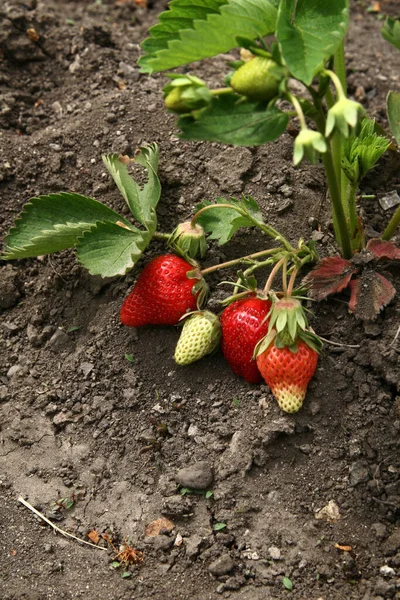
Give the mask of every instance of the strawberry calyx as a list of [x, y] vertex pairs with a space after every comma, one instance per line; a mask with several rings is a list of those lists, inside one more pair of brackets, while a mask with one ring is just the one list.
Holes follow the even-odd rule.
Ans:
[[267, 334], [256, 346], [254, 352], [254, 358], [263, 353], [273, 342], [275, 347], [280, 348], [288, 347], [291, 352], [296, 353], [298, 349], [298, 340], [301, 340], [317, 352], [321, 351], [322, 343], [320, 339], [310, 328], [302, 304], [296, 297], [290, 296], [286, 296], [279, 298], [275, 295], [271, 295], [273, 301], [269, 316], [269, 328]]

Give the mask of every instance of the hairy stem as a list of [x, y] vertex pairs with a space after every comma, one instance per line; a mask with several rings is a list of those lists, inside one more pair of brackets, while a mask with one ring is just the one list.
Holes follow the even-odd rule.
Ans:
[[265, 295], [268, 295], [272, 286], [274, 280], [279, 270], [282, 266], [284, 263], [286, 259], [286, 257], [279, 260], [272, 270], [265, 285], [264, 290]]
[[280, 248], [272, 248], [274, 249], [265, 250], [261, 251], [223, 263], [209, 267], [201, 271], [201, 275], [204, 276], [214, 272], [218, 270], [230, 267], [245, 262], [259, 258], [265, 256], [273, 256], [273, 255], [281, 252], [283, 250]]
[[163, 240], [167, 240], [170, 238], [171, 234], [167, 233], [157, 232], [157, 231], [153, 234], [153, 238], [156, 239]]
[[286, 297], [290, 297], [292, 295], [295, 279], [297, 275], [298, 271], [296, 267], [295, 267], [292, 272], [289, 282], [287, 290]]
[[395, 212], [387, 227], [381, 236], [383, 240], [387, 241], [391, 239], [391, 238], [394, 234], [396, 229], [400, 224], [400, 205]]

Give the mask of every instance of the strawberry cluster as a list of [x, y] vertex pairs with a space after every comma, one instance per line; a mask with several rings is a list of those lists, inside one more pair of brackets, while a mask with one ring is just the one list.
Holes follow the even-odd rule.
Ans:
[[297, 412], [302, 405], [308, 384], [316, 369], [318, 358], [318, 338], [309, 331], [304, 313], [299, 301], [287, 293], [281, 299], [273, 294], [251, 292], [243, 298], [235, 300], [224, 309], [219, 319], [214, 313], [198, 308], [204, 285], [201, 274], [192, 264], [173, 254], [159, 256], [149, 262], [140, 275], [133, 289], [123, 303], [120, 316], [122, 323], [132, 327], [154, 324], [174, 325], [184, 318], [184, 323], [175, 353], [175, 361], [182, 366], [198, 360], [214, 351], [221, 340], [222, 350], [234, 373], [250, 383], [257, 383], [264, 379], [269, 386], [281, 409], [287, 412]]

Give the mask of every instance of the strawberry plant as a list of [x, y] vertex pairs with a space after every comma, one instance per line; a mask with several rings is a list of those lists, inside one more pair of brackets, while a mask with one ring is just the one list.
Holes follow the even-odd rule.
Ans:
[[[132, 213], [128, 219], [94, 199], [68, 191], [30, 199], [7, 237], [3, 259], [24, 259], [75, 247], [77, 260], [92, 274], [107, 277], [127, 274], [142, 256], [153, 239], [165, 241], [167, 252], [149, 261], [121, 307], [120, 320], [125, 326], [176, 325], [182, 320], [183, 326], [174, 356], [178, 365], [187, 365], [215, 351], [221, 339], [222, 350], [234, 373], [255, 384], [264, 378], [284, 411], [295, 412], [301, 407], [309, 381], [316, 368], [321, 342], [308, 326], [299, 295], [293, 291], [295, 278], [304, 265], [314, 263], [318, 258], [313, 244], [300, 240], [296, 246], [265, 221], [257, 203], [253, 197], [203, 199], [191, 220], [178, 224], [172, 233], [157, 230], [157, 205], [162, 191], [158, 177], [158, 145], [150, 144], [141, 148], [133, 159], [115, 154], [103, 155], [103, 161]], [[348, 286], [351, 291], [350, 308], [360, 318], [371, 319], [394, 297], [394, 287], [371, 267], [382, 259], [399, 259], [397, 247], [389, 240], [398, 225], [396, 213], [380, 239], [367, 241], [357, 205], [357, 191], [361, 181], [391, 144], [357, 102], [347, 97], [345, 75], [343, 41], [348, 25], [348, 0], [308, 0], [203, 0], [199, 1], [173, 0], [141, 46], [145, 52], [139, 61], [143, 72], [164, 71], [241, 47], [241, 60], [229, 64], [222, 86], [211, 90], [206, 82], [191, 74], [166, 73], [170, 81], [164, 88], [165, 108], [179, 115], [181, 138], [249, 146], [260, 145], [277, 139], [294, 119], [298, 132], [294, 142], [293, 162], [297, 167], [305, 158], [313, 163], [323, 160], [330, 195], [335, 236], [342, 256], [325, 258], [304, 280], [317, 301]], [[222, 246], [229, 242], [240, 228], [256, 228], [269, 240], [264, 249], [204, 269], [201, 264], [210, 239]], [[232, 293], [220, 318], [205, 308], [208, 292], [207, 277], [219, 270], [240, 266]], [[139, 185], [128, 171], [132, 163], [144, 167], [147, 176], [144, 185]], [[271, 269], [264, 289], [259, 289], [254, 272], [264, 267]], [[282, 271], [282, 292], [273, 291], [272, 286], [278, 271]], [[267, 45], [266, 37], [275, 39]]]
[[[179, 114], [178, 125], [182, 139], [211, 141], [246, 146], [260, 145], [277, 139], [294, 119], [299, 130], [294, 142], [293, 165], [299, 165], [304, 158], [313, 163], [322, 160], [330, 194], [335, 237], [343, 259], [351, 260], [353, 255], [366, 247], [367, 242], [357, 203], [357, 191], [361, 181], [388, 148], [391, 142], [366, 115], [362, 106], [347, 96], [343, 41], [349, 24], [349, 0], [297, 0], [253, 0], [250, 5], [244, 0], [204, 0], [200, 3], [183, 0], [172, 0], [167, 11], [160, 14], [158, 23], [150, 29], [150, 36], [141, 44], [145, 54], [138, 60], [142, 71], [148, 73], [165, 71], [241, 47], [241, 60], [227, 64], [231, 69], [220, 88], [211, 89], [193, 74], [182, 75], [167, 73], [172, 82], [164, 88], [165, 104], [168, 109]], [[389, 116], [395, 137], [399, 127], [399, 97], [392, 94], [388, 98]], [[398, 21], [388, 20], [383, 30], [384, 36], [395, 45], [399, 44]], [[389, 241], [399, 223], [400, 215], [398, 210], [382, 234], [382, 239]], [[377, 307], [373, 317], [390, 300], [384, 295], [381, 303], [374, 295], [371, 302]], [[267, 45], [265, 36], [275, 36]], [[298, 93], [300, 83], [304, 93]]]

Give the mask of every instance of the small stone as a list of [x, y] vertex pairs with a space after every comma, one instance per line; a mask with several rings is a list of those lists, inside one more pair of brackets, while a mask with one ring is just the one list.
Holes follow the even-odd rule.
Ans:
[[279, 205], [276, 212], [277, 212], [277, 214], [281, 215], [287, 212], [292, 208], [293, 208], [294, 204], [293, 200], [289, 199], [287, 199], [282, 202]]
[[65, 332], [60, 329], [57, 329], [52, 336], [49, 341], [49, 345], [56, 349], [63, 349], [67, 347], [71, 342], [70, 338], [69, 337]]
[[369, 480], [370, 478], [368, 471], [364, 464], [360, 461], [355, 461], [349, 468], [349, 484], [353, 487], [361, 483]]
[[193, 535], [185, 539], [186, 556], [191, 559], [195, 558], [199, 553], [201, 544], [202, 544], [202, 537], [196, 534]]
[[375, 531], [376, 537], [379, 539], [383, 539], [385, 538], [387, 533], [387, 529], [385, 525], [382, 523], [376, 523], [372, 524], [371, 529]]
[[388, 556], [396, 554], [400, 547], [400, 528], [398, 528], [390, 535], [384, 543], [384, 553]]
[[315, 518], [320, 520], [335, 521], [340, 519], [340, 512], [338, 506], [334, 500], [330, 500], [327, 505], [315, 513]]
[[393, 189], [393, 191], [382, 197], [378, 200], [380, 205], [383, 210], [388, 210], [400, 204], [400, 197], [397, 191]]
[[67, 413], [63, 412], [58, 412], [53, 418], [53, 424], [57, 427], [61, 427], [68, 423], [72, 421], [72, 420], [71, 416]]
[[52, 103], [51, 106], [57, 118], [61, 118], [63, 114], [63, 111], [62, 106], [59, 101], [56, 101]]
[[229, 555], [224, 554], [210, 564], [208, 568], [209, 572], [216, 577], [220, 577], [229, 573], [235, 568], [235, 564]]
[[396, 573], [395, 574], [395, 570], [387, 565], [383, 565], [380, 569], [380, 574], [384, 576], [385, 577], [394, 577]]
[[175, 479], [181, 486], [197, 490], [208, 490], [212, 484], [213, 480], [213, 473], [207, 462], [201, 461], [190, 466], [180, 469], [176, 475]]
[[150, 538], [153, 542], [153, 547], [157, 550], [161, 550], [165, 551], [169, 549], [173, 544], [174, 542], [174, 538], [171, 538], [165, 535], [159, 535], [154, 537]]
[[8, 266], [0, 270], [0, 309], [5, 309], [10, 308], [17, 304], [18, 300], [21, 295], [21, 284], [20, 284], [17, 272], [13, 269]]
[[187, 437], [193, 437], [193, 438], [199, 435], [199, 428], [195, 425], [191, 424], [188, 429], [187, 435], [189, 436]]
[[268, 548], [268, 552], [269, 554], [273, 560], [281, 560], [281, 553], [280, 549], [274, 546], [270, 546], [272, 547]]
[[22, 366], [17, 364], [10, 367], [7, 372], [7, 376], [8, 378], [12, 378], [14, 376], [20, 371], [22, 367], [20, 367]]

